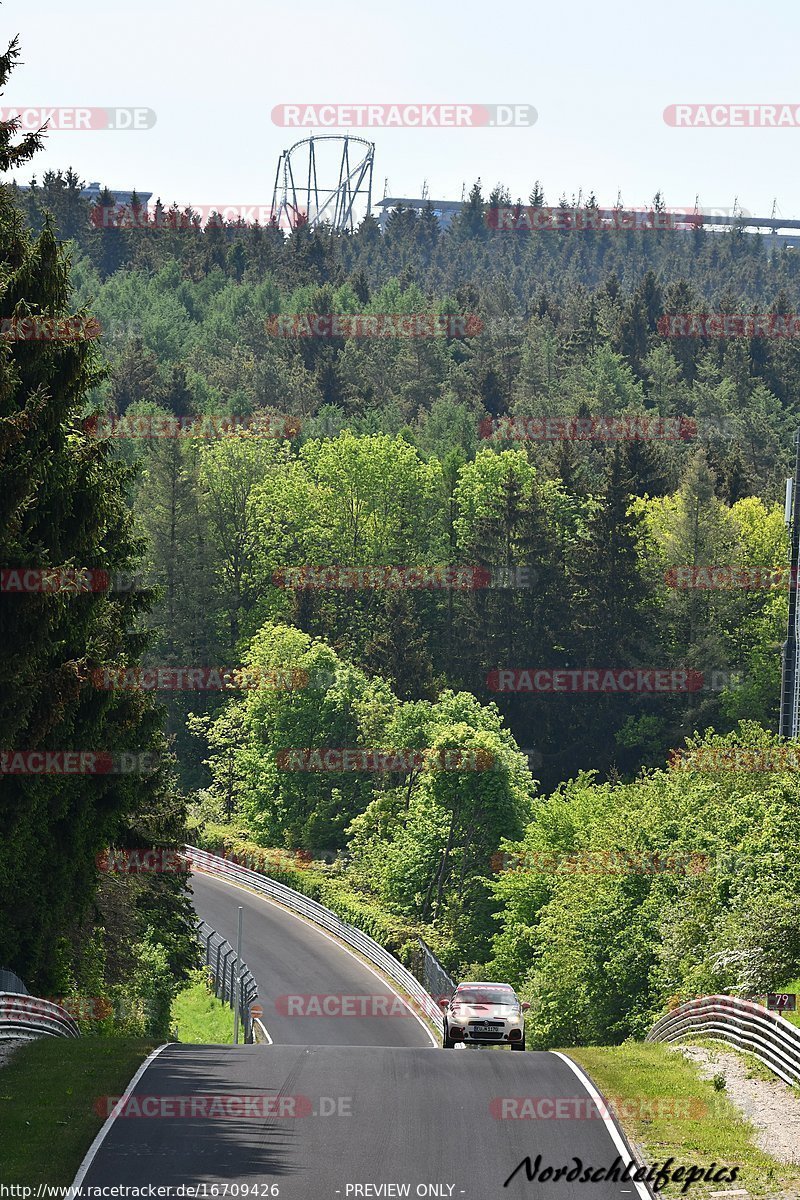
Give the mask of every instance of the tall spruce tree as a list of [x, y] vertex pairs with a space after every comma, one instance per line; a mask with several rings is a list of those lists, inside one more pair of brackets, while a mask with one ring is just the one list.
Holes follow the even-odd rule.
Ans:
[[[92, 670], [107, 662], [134, 663], [144, 641], [134, 624], [149, 598], [137, 590], [73, 590], [65, 587], [68, 569], [102, 569], [111, 578], [136, 569], [138, 552], [125, 499], [131, 473], [83, 423], [89, 392], [103, 377], [86, 312], [77, 314], [83, 333], [32, 338], [5, 335], [0, 340], [0, 568], [55, 572], [48, 587], [36, 588], [37, 574], [21, 577], [5, 574], [0, 599], [0, 942], [1, 964], [17, 971], [33, 990], [45, 991], [63, 979], [64, 948], [76, 959], [92, 915], [98, 877], [96, 855], [118, 837], [130, 846], [171, 826], [173, 835], [180, 833], [180, 811], [172, 801], [166, 767], [134, 772], [53, 773], [59, 759], [33, 761], [26, 752], [151, 755], [163, 764], [165, 751], [158, 712], [145, 692], [106, 690], [93, 685]], [[25, 231], [5, 184], [0, 190], [0, 321], [69, 316], [69, 265], [49, 223], [35, 240]], [[15, 142], [18, 126], [14, 120], [0, 123], [0, 170], [19, 167], [40, 145], [36, 135]], [[166, 897], [172, 933], [186, 919], [186, 891], [173, 881], [149, 894], [157, 909], [159, 892]], [[4, 88], [20, 53], [15, 40], [0, 58], [0, 91]]]
[[587, 664], [620, 667], [636, 666], [645, 641], [646, 612], [649, 590], [641, 569], [638, 535], [641, 519], [631, 510], [633, 486], [623, 451], [617, 446], [611, 455], [605, 486], [597, 507], [587, 521], [587, 539], [578, 552], [575, 574], [578, 590], [580, 637]]

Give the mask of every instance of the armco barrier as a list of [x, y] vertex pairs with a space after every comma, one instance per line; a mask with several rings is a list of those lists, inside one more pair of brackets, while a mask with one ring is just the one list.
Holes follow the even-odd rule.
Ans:
[[[207, 965], [213, 978], [216, 996], [235, 1010], [236, 974], [236, 951], [232, 945], [203, 920], [199, 920], [197, 929]], [[253, 1020], [250, 1007], [258, 997], [257, 983], [246, 964], [242, 962], [240, 972], [238, 1005], [245, 1043], [253, 1042]]]
[[50, 1001], [15, 992], [0, 992], [0, 1042], [14, 1040], [32, 1040], [41, 1036], [80, 1037], [80, 1030], [73, 1017], [62, 1007]]
[[421, 981], [426, 990], [430, 989], [433, 995], [440, 997], [451, 996], [457, 987], [456, 983], [421, 937], [417, 937], [421, 958]]
[[186, 852], [194, 868], [244, 885], [267, 896], [332, 933], [354, 949], [386, 975], [404, 991], [441, 1034], [443, 1027], [442, 1013], [433, 997], [426, 991], [413, 974], [402, 965], [397, 958], [362, 931], [342, 920], [334, 913], [319, 903], [287, 886], [217, 855], [187, 845]]
[[729, 1043], [756, 1056], [788, 1085], [800, 1084], [800, 1030], [782, 1017], [753, 1002], [730, 996], [714, 995], [686, 1002], [659, 1019], [648, 1034], [646, 1040], [673, 1042], [694, 1036], [711, 1038]]
[[10, 992], [25, 995], [29, 995], [28, 989], [18, 975], [7, 969], [2, 968], [0, 971], [0, 992]]

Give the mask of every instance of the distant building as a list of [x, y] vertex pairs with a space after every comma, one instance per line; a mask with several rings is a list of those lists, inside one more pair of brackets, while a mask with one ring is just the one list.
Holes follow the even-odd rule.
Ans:
[[381, 210], [378, 220], [382, 232], [384, 232], [389, 213], [393, 209], [401, 206], [405, 209], [413, 209], [420, 213], [429, 205], [442, 228], [447, 228], [463, 206], [463, 201], [441, 200], [435, 200], [423, 198], [400, 198], [388, 197], [376, 203], [376, 207]]
[[[81, 196], [92, 202], [96, 201], [105, 189], [105, 185], [102, 185], [98, 182], [93, 182], [82, 189]], [[114, 196], [117, 206], [130, 206], [133, 191], [121, 190], [108, 187], [108, 191]], [[148, 203], [153, 193], [136, 189], [137, 197], [143, 210], [147, 211]]]
[[[95, 202], [106, 188], [98, 182], [93, 182], [81, 190], [80, 195], [91, 202]], [[115, 199], [117, 206], [129, 206], [134, 191], [121, 190], [110, 188], [108, 190]], [[137, 196], [143, 210], [147, 211], [149, 201], [153, 193], [136, 189]], [[19, 190], [30, 190], [30, 184], [16, 184]]]
[[[773, 239], [772, 245], [795, 247], [800, 245], [800, 219], [766, 218], [740, 214], [735, 216], [701, 212], [694, 217], [698, 223], [704, 226], [711, 232], [720, 233], [734, 225], [749, 233]], [[400, 206], [404, 209], [412, 209], [420, 214], [429, 204], [441, 227], [445, 229], [451, 224], [454, 217], [463, 209], [464, 201], [436, 200], [424, 198], [387, 197], [374, 205], [381, 211], [378, 220], [380, 231], [384, 232], [390, 211]]]

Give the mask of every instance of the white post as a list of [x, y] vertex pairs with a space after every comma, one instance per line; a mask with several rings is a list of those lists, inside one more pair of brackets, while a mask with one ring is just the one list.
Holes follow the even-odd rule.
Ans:
[[241, 971], [242, 937], [243, 909], [240, 905], [238, 913], [237, 950], [234, 1001], [234, 1023], [233, 1044], [238, 1044], [239, 1036], [239, 1030], [241, 995]]

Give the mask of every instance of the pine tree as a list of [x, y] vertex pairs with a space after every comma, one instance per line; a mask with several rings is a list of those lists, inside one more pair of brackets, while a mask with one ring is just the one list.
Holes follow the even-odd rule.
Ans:
[[[580, 669], [599, 668], [618, 670], [659, 666], [660, 653], [659, 638], [653, 634], [651, 585], [645, 579], [639, 559], [639, 517], [631, 511], [632, 487], [621, 448], [616, 446], [611, 456], [606, 481], [596, 508], [588, 518], [586, 540], [574, 548], [573, 582], [576, 655], [566, 665]], [[569, 722], [563, 736], [577, 740], [577, 756], [568, 765], [561, 760], [560, 768], [573, 771], [584, 762], [609, 768], [616, 762], [615, 734], [643, 703], [634, 695], [608, 693], [589, 697], [579, 696], [565, 704], [562, 719]]]
[[630, 511], [632, 499], [632, 483], [622, 450], [617, 446], [612, 453], [605, 487], [597, 508], [587, 521], [587, 540], [577, 553], [575, 576], [579, 595], [579, 623], [583, 648], [588, 665], [635, 666], [643, 642], [647, 622], [646, 607], [650, 589], [642, 576], [637, 538], [641, 519]]
[[637, 293], [625, 307], [620, 323], [619, 350], [628, 360], [631, 367], [640, 377], [643, 373], [643, 362], [648, 352], [648, 320], [643, 297]]
[[497, 418], [507, 412], [508, 407], [507, 398], [504, 390], [501, 376], [491, 365], [484, 373], [479, 382], [479, 392], [486, 411], [493, 417]]
[[471, 188], [467, 199], [462, 206], [461, 211], [453, 222], [453, 227], [458, 236], [467, 239], [481, 239], [486, 237], [488, 233], [488, 227], [485, 217], [485, 206], [482, 195], [480, 179]]
[[582, 494], [585, 489], [584, 480], [584, 468], [573, 441], [568, 439], [563, 439], [557, 443], [554, 458], [554, 467], [557, 477], [562, 483], [566, 491], [573, 494]]
[[[516, 576], [520, 585], [514, 592], [516, 640], [516, 660], [502, 665], [527, 669], [561, 667], [573, 658], [575, 641], [572, 626], [572, 606], [564, 552], [556, 527], [545, 507], [538, 482], [534, 479], [529, 494], [521, 505], [516, 540], [516, 564], [527, 572]], [[497, 698], [520, 746], [564, 746], [572, 740], [568, 711], [564, 705], [552, 705], [553, 696], [511, 695], [503, 702], [502, 696]], [[556, 786], [557, 778], [548, 779], [538, 769], [535, 774], [546, 785]]]
[[350, 280], [351, 285], [360, 303], [363, 305], [369, 304], [370, 292], [367, 277], [363, 269], [360, 268], [351, 275]]
[[110, 390], [110, 397], [113, 409], [119, 415], [124, 415], [130, 405], [145, 401], [155, 401], [159, 399], [162, 391], [162, 386], [160, 382], [157, 357], [144, 346], [141, 336], [135, 335], [126, 344], [115, 365]]
[[[132, 474], [80, 421], [90, 392], [103, 378], [92, 338], [0, 342], [0, 564], [34, 570], [101, 569], [113, 574], [134, 569], [140, 548], [133, 536], [126, 498]], [[91, 671], [106, 662], [136, 663], [144, 638], [133, 626], [149, 597], [135, 590], [75, 592], [63, 589], [0, 595], [0, 746], [3, 752], [151, 753], [163, 758], [165, 751], [157, 709], [143, 692], [117, 693], [92, 686]], [[150, 773], [1, 774], [3, 837], [0, 841], [0, 940], [3, 962], [42, 995], [55, 985], [57, 946], [65, 938], [76, 954], [81, 927], [91, 909], [97, 881], [96, 855], [127, 828], [138, 805], [147, 812], [151, 835], [168, 817], [179, 831], [182, 820], [170, 797], [165, 765]], [[0, 253], [5, 284], [0, 302], [0, 319], [23, 318], [27, 313], [67, 317], [70, 286], [68, 263], [49, 223], [34, 242], [24, 230], [6, 186], [0, 186]], [[14, 144], [14, 121], [0, 124], [0, 168], [6, 170], [27, 160], [39, 144], [34, 136]], [[19, 52], [14, 42], [0, 59], [0, 89], [4, 89]]]
[[517, 565], [517, 534], [522, 506], [524, 502], [522, 485], [516, 473], [510, 470], [503, 482], [502, 496], [495, 512], [478, 518], [472, 531], [470, 541], [463, 549], [463, 556], [470, 565], [487, 570], [494, 586], [480, 587], [464, 593], [459, 606], [469, 646], [467, 653], [471, 664], [472, 677], [471, 686], [475, 691], [485, 686], [486, 671], [515, 661], [518, 630], [514, 618], [514, 590], [508, 587], [494, 585], [507, 582], [503, 576]]
[[634, 439], [626, 443], [624, 453], [626, 470], [631, 480], [632, 491], [635, 495], [656, 497], [666, 495], [673, 478], [666, 455], [662, 447], [652, 441]]
[[104, 187], [98, 198], [92, 217], [92, 222], [96, 227], [94, 260], [101, 277], [105, 279], [112, 275], [126, 262], [128, 255], [128, 244], [125, 231], [117, 224], [123, 220], [118, 214], [115, 198], [108, 188]]
[[396, 695], [403, 700], [432, 699], [435, 693], [429, 635], [418, 610], [421, 597], [404, 591], [388, 592], [381, 612], [375, 615], [379, 631], [365, 644], [364, 661], [367, 668], [388, 681]]
[[166, 408], [177, 416], [184, 416], [196, 414], [194, 394], [189, 386], [185, 367], [177, 365], [172, 368], [169, 382], [163, 393], [162, 402]]
[[536, 208], [540, 208], [544, 206], [545, 200], [545, 194], [541, 183], [538, 179], [534, 184], [533, 188], [529, 196], [529, 206]]

